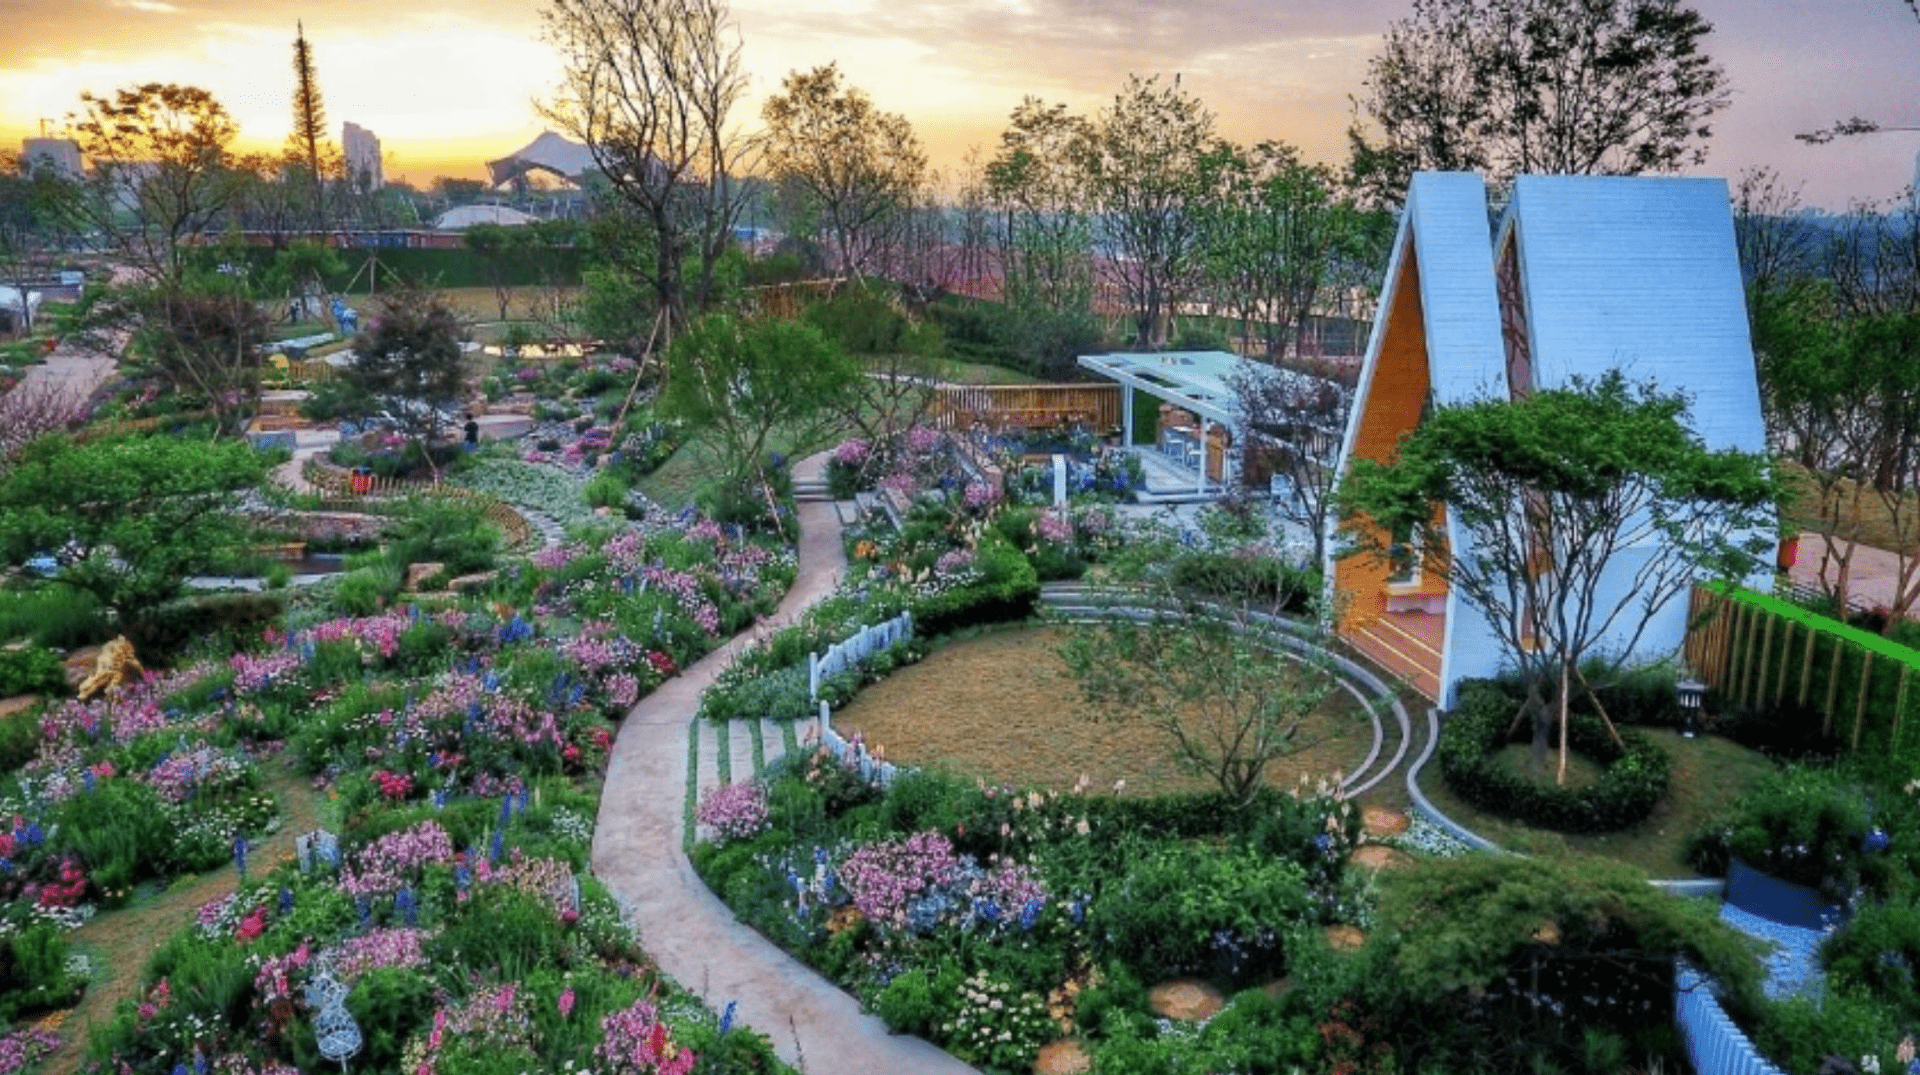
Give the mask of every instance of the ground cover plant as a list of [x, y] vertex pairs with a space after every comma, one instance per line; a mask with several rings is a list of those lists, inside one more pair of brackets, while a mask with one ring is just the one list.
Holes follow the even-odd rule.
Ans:
[[[344, 1018], [358, 1030], [354, 1070], [457, 1073], [576, 1067], [629, 1072], [783, 1071], [764, 1038], [734, 1029], [654, 973], [616, 905], [586, 870], [601, 769], [618, 715], [667, 677], [773, 607], [794, 575], [791, 549], [690, 515], [673, 524], [599, 532], [506, 566], [489, 593], [356, 614], [309, 602], [243, 650], [201, 656], [105, 700], [60, 702], [45, 711], [33, 755], [0, 785], [0, 813], [20, 820], [0, 838], [2, 1013], [10, 1018], [68, 1006], [81, 982], [68, 967], [65, 927], [190, 871], [237, 865], [238, 887], [206, 904], [139, 969], [139, 987], [87, 1041], [88, 1071], [287, 1071], [330, 1067]], [[307, 834], [296, 857], [261, 859], [256, 850], [277, 814], [262, 771], [287, 763], [323, 793], [326, 834]], [[60, 1035], [17, 1024], [7, 1047], [30, 1056], [57, 1046]], [[452, 540], [440, 524], [416, 519], [421, 540]]]

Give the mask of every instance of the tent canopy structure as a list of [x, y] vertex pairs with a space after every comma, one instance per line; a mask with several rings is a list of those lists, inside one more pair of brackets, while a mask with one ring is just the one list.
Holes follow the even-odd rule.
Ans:
[[539, 218], [509, 207], [493, 205], [471, 205], [452, 208], [435, 219], [433, 226], [436, 230], [462, 230], [480, 224], [495, 224], [512, 227], [521, 226], [539, 222]]
[[526, 146], [506, 156], [486, 163], [490, 185], [499, 187], [534, 171], [542, 171], [579, 185], [587, 173], [598, 167], [588, 146], [572, 141], [552, 131], [545, 131]]

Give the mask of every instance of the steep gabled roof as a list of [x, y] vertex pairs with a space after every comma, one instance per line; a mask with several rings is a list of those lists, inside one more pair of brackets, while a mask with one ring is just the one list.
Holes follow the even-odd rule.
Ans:
[[1649, 380], [1692, 396], [1691, 424], [1710, 447], [1762, 451], [1766, 443], [1728, 189], [1721, 179], [1585, 176], [1523, 176], [1516, 179], [1512, 202], [1502, 226], [1499, 247], [1516, 238], [1535, 387], [1560, 386], [1577, 374], [1591, 379], [1617, 367], [1631, 380]]

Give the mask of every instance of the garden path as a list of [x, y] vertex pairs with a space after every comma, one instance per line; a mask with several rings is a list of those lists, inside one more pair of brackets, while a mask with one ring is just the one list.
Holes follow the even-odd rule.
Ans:
[[[642, 945], [663, 971], [717, 1009], [737, 1001], [737, 1018], [769, 1036], [781, 1058], [802, 1071], [820, 1075], [884, 1072], [900, 1075], [968, 1075], [974, 1070], [921, 1039], [891, 1035], [881, 1021], [860, 1011], [857, 1001], [744, 925], [698, 878], [684, 850], [689, 750], [700, 694], [756, 633], [789, 620], [832, 591], [845, 566], [839, 517], [833, 502], [799, 504], [801, 536], [797, 579], [771, 620], [723, 646], [638, 703], [625, 718], [610, 759], [593, 848], [593, 868], [625, 906], [639, 930]], [[795, 480], [821, 475], [826, 457], [819, 454], [795, 465]]]
[[[116, 368], [116, 360], [113, 354], [92, 350], [71, 337], [62, 341], [43, 363], [27, 367], [23, 374], [19, 388], [28, 393], [49, 390], [58, 392], [67, 407], [77, 410], [84, 406], [93, 393], [111, 378]], [[124, 345], [124, 338], [117, 338], [109, 342], [115, 350]]]

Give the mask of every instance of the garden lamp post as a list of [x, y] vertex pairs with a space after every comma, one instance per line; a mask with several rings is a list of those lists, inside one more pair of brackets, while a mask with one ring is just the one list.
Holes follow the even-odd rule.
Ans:
[[1697, 735], [1697, 722], [1707, 685], [1689, 676], [1679, 681], [1675, 687], [1682, 717], [1682, 737], [1691, 739]]

